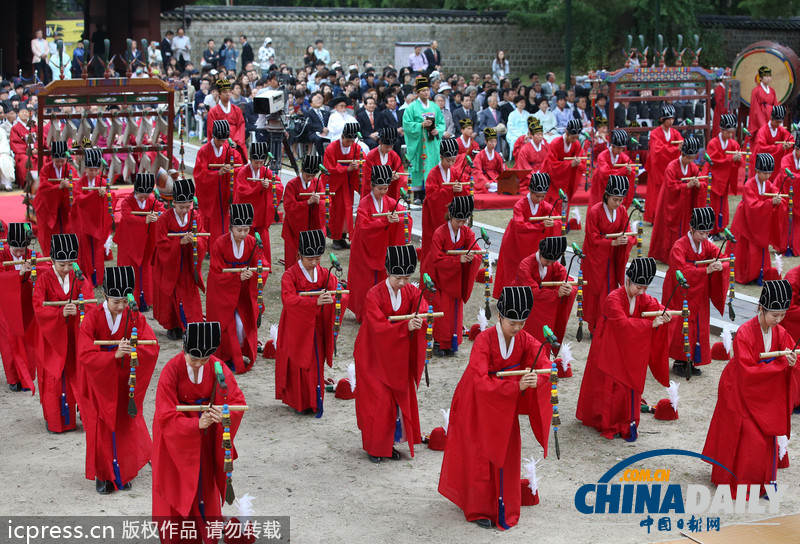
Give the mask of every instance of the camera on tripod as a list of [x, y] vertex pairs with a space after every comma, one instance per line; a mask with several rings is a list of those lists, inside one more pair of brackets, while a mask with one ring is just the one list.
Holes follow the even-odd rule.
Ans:
[[269, 89], [260, 91], [254, 98], [254, 112], [258, 114], [272, 115], [283, 113], [285, 105], [285, 96], [283, 91]]

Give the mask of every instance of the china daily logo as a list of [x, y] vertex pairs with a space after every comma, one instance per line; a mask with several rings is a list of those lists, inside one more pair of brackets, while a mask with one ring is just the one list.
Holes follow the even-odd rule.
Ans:
[[693, 457], [718, 466], [735, 476], [729, 469], [713, 459], [698, 453], [680, 449], [659, 449], [637, 454], [626, 459], [614, 466], [601, 477], [596, 484], [585, 484], [578, 489], [575, 496], [575, 508], [584, 514], [676, 514], [696, 515], [741, 514], [778, 514], [783, 496], [788, 488], [788, 484], [770, 484], [765, 486], [769, 503], [768, 507], [759, 503], [760, 484], [736, 486], [736, 499], [733, 499], [731, 486], [721, 485], [712, 490], [704, 485], [689, 484], [684, 492], [678, 483], [669, 483], [670, 471], [665, 469], [631, 469], [627, 468], [635, 463], [655, 457], [666, 456], [684, 456]]

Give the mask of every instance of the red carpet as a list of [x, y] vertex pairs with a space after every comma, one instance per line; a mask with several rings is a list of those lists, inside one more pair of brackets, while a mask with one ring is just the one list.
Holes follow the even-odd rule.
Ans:
[[[515, 203], [525, 195], [500, 195], [492, 193], [475, 194], [475, 208], [479, 210], [487, 210], [512, 209]], [[584, 190], [584, 183], [581, 183], [572, 200], [569, 202], [570, 206], [586, 206], [588, 203], [589, 193]], [[643, 198], [647, 187], [643, 185], [637, 187], [637, 196]]]

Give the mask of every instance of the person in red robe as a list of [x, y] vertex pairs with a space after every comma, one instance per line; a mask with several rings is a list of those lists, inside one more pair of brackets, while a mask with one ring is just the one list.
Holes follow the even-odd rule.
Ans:
[[364, 172], [358, 161], [364, 160], [363, 152], [356, 141], [359, 129], [358, 123], [353, 122], [344, 124], [341, 138], [337, 141], [331, 143], [325, 150], [323, 160], [324, 167], [327, 171], [327, 184], [334, 195], [331, 197], [330, 210], [327, 228], [333, 240], [333, 250], [348, 249], [350, 246], [346, 239], [347, 233], [352, 234], [353, 226], [352, 207], [353, 209], [353, 191], [360, 190], [361, 182], [359, 178], [359, 171]]
[[[356, 338], [354, 353], [356, 372], [355, 407], [358, 426], [362, 434], [362, 446], [372, 463], [380, 463], [383, 457], [401, 461], [402, 457], [394, 445], [401, 442], [408, 442], [410, 453], [414, 457], [414, 446], [421, 443], [420, 426], [416, 390], [419, 386], [425, 363], [426, 343], [423, 317], [395, 322], [388, 321], [390, 316], [414, 314], [423, 296], [422, 292], [410, 283], [410, 278], [416, 269], [417, 257], [414, 246], [388, 246], [385, 259], [386, 279], [372, 287], [367, 294], [363, 312], [364, 320]], [[427, 307], [421, 307], [423, 312], [427, 312]]]
[[[512, 285], [521, 261], [536, 252], [542, 239], [549, 236], [557, 236], [561, 229], [561, 219], [549, 219], [557, 214], [552, 205], [544, 201], [551, 180], [549, 174], [536, 172], [532, 175], [526, 196], [517, 201], [513, 209], [513, 214], [504, 232], [497, 261], [493, 297], [498, 298], [504, 286]], [[531, 221], [530, 217], [549, 217], [542, 221]]]
[[71, 232], [70, 217], [70, 211], [75, 194], [74, 185], [79, 176], [77, 170], [71, 165], [67, 163], [67, 143], [63, 141], [53, 141], [51, 146], [52, 160], [45, 163], [39, 174], [38, 189], [34, 198], [33, 203], [37, 219], [37, 235], [44, 256], [50, 256], [50, 239], [53, 234], [63, 234]]
[[455, 197], [469, 195], [468, 179], [463, 179], [463, 174], [466, 169], [461, 171], [461, 176], [455, 173], [453, 166], [457, 159], [458, 151], [456, 138], [446, 138], [440, 142], [440, 163], [429, 171], [425, 184], [425, 197], [422, 208], [422, 221], [421, 254], [423, 262], [429, 251], [435, 231], [446, 222], [445, 217], [447, 213], [448, 207]]
[[459, 173], [464, 167], [467, 162], [467, 157], [474, 158], [480, 150], [480, 146], [474, 136], [474, 128], [472, 119], [468, 118], [459, 119], [459, 125], [461, 133], [456, 140], [458, 145], [458, 155], [454, 167]]
[[675, 242], [688, 231], [692, 209], [705, 206], [708, 188], [707, 179], [700, 178], [698, 165], [694, 163], [699, 151], [700, 141], [694, 138], [686, 138], [683, 142], [680, 158], [673, 161], [667, 167], [657, 203], [657, 207], [648, 255], [664, 263], [668, 263], [671, 249]]
[[[231, 148], [228, 142], [230, 130], [227, 121], [221, 120], [214, 123], [213, 130], [214, 137], [201, 147], [197, 154], [195, 167], [193, 173], [197, 189], [197, 195], [204, 224], [214, 241], [228, 231], [229, 220], [228, 213], [233, 191], [237, 165], [241, 167], [244, 163], [238, 148]], [[232, 157], [234, 164], [234, 169], [229, 165]]]
[[[38, 171], [38, 152], [36, 144], [37, 128], [35, 121], [29, 125], [30, 115], [31, 115], [25, 102], [20, 102], [19, 105], [17, 120], [12, 127], [9, 136], [9, 145], [14, 157], [15, 165], [15, 176], [16, 182], [20, 188], [24, 188], [26, 184], [26, 178], [28, 171], [26, 167], [28, 156], [27, 152], [29, 148], [32, 150], [31, 161], [31, 172], [34, 173]], [[29, 142], [29, 136], [32, 136], [32, 141]], [[46, 130], [44, 136], [45, 140], [47, 136]]]
[[[161, 535], [161, 542], [166, 544], [207, 543], [216, 542], [210, 536], [211, 524], [222, 524], [222, 502], [229, 496], [232, 503], [234, 494], [232, 482], [228, 477], [225, 459], [226, 451], [230, 451], [231, 462], [239, 457], [234, 442], [244, 412], [231, 410], [229, 423], [223, 413], [222, 405], [237, 406], [245, 405], [245, 398], [232, 373], [214, 354], [220, 341], [220, 324], [216, 322], [188, 323], [183, 342], [183, 351], [166, 363], [159, 377], [153, 426], [152, 489], [152, 513], [154, 520], [164, 531]], [[170, 532], [167, 523], [174, 527], [180, 527], [188, 521], [197, 532], [196, 538], [179, 538], [179, 532]], [[177, 407], [189, 406], [196, 408], [203, 404], [202, 411], [178, 411]], [[230, 447], [222, 448], [225, 434], [229, 434]]]
[[559, 196], [559, 189], [563, 190], [570, 202], [585, 174], [586, 168], [586, 160], [581, 158], [582, 150], [579, 138], [583, 128], [580, 119], [570, 119], [567, 124], [566, 131], [563, 135], [556, 138], [549, 144], [547, 158], [543, 169], [550, 174], [552, 180], [546, 200], [554, 205], [560, 215], [563, 204]]
[[668, 387], [669, 370], [668, 347], [672, 331], [669, 314], [659, 314], [655, 317], [643, 317], [642, 312], [665, 310], [655, 297], [645, 294], [656, 273], [656, 263], [653, 258], [634, 258], [626, 274], [625, 285], [611, 292], [603, 303], [603, 309], [595, 331], [581, 385], [576, 416], [584, 425], [596, 428], [603, 436], [609, 439], [620, 436], [631, 443], [637, 439], [641, 400], [648, 366], [654, 378]]
[[[584, 156], [589, 156], [596, 168], [597, 162], [601, 154], [609, 148], [608, 121], [605, 117], [598, 117], [594, 120], [591, 138], [584, 139], [582, 146]], [[586, 135], [589, 133], [585, 132], [582, 134]], [[627, 147], [627, 139], [625, 145]]]
[[[299, 241], [299, 260], [291, 267], [285, 271], [281, 279], [281, 298], [283, 305], [280, 319], [276, 352], [275, 383], [275, 397], [300, 414], [316, 413], [317, 418], [322, 417], [325, 385], [324, 365], [332, 366], [334, 337], [333, 333], [334, 317], [334, 298], [329, 292], [337, 289], [338, 278], [320, 266], [321, 256], [325, 249], [325, 237], [321, 230], [301, 231]], [[301, 296], [301, 292], [321, 291], [323, 293], [315, 296]], [[341, 316], [346, 311], [343, 302]]]
[[645, 165], [645, 169], [647, 173], [646, 208], [643, 221], [654, 223], [657, 208], [654, 204], [658, 201], [661, 188], [665, 181], [665, 174], [669, 164], [680, 157], [680, 144], [682, 140], [682, 136], [676, 129], [672, 128], [675, 118], [675, 108], [670, 105], [664, 105], [659, 120], [661, 125], [650, 131], [648, 141], [649, 149]]
[[[199, 291], [205, 289], [202, 274], [202, 263], [209, 245], [207, 236], [194, 236], [192, 232], [204, 233], [204, 223], [198, 209], [192, 205], [195, 191], [194, 182], [190, 179], [175, 180], [173, 191], [173, 208], [161, 214], [156, 223], [155, 250], [153, 254], [153, 267], [154, 277], [159, 279], [155, 284], [153, 303], [153, 316], [167, 331], [168, 338], [172, 340], [180, 339], [187, 323], [203, 320], [202, 304]], [[182, 234], [179, 236], [169, 236], [169, 234]]]
[[[709, 300], [723, 316], [729, 286], [730, 264], [719, 260], [706, 264], [694, 264], [698, 261], [717, 259], [724, 256], [719, 254], [719, 248], [707, 239], [713, 227], [715, 218], [713, 207], [693, 209], [689, 232], [674, 243], [670, 256], [669, 265], [662, 291], [662, 304], [673, 310], [681, 310], [684, 299], [688, 300], [689, 316], [689, 345], [693, 376], [701, 375], [702, 371], [698, 367], [711, 363], [711, 355], [709, 342], [710, 332], [710, 311]], [[687, 357], [684, 351], [684, 338], [681, 330], [677, 328], [670, 342], [670, 357], [675, 360], [673, 364], [673, 372], [679, 376], [685, 377], [687, 370]], [[676, 271], [682, 273], [689, 287], [679, 291], [670, 299], [676, 284]]]
[[[476, 237], [468, 225], [474, 209], [474, 200], [472, 196], [458, 196], [450, 203], [445, 223], [437, 228], [433, 235], [429, 252], [424, 257], [422, 271], [429, 274], [436, 288], [432, 301], [435, 312], [444, 312], [444, 316], [435, 318], [433, 334], [434, 342], [433, 351], [436, 356], [453, 356], [462, 342], [463, 316], [464, 305], [471, 296], [476, 274], [481, 264], [481, 256], [467, 251], [480, 249], [477, 244]], [[446, 254], [452, 250], [467, 252], [451, 255]]]
[[438, 489], [440, 493], [462, 509], [466, 520], [485, 528], [496, 526], [504, 531], [518, 524], [521, 508], [521, 444], [519, 415], [527, 415], [535, 438], [547, 456], [550, 425], [553, 412], [548, 374], [527, 373], [522, 376], [497, 376], [500, 371], [552, 368], [548, 356], [540, 348], [541, 344], [523, 329], [535, 303], [530, 287], [505, 287], [497, 304], [500, 316], [498, 324], [480, 333], [475, 340], [468, 365], [455, 391], [450, 409], [446, 440]]
[[505, 169], [505, 163], [502, 154], [496, 151], [497, 141], [497, 130], [488, 126], [484, 131], [486, 146], [483, 150], [476, 155], [474, 162], [474, 193], [486, 193], [490, 192], [490, 185], [496, 182], [498, 177]]
[[758, 84], [752, 89], [749, 106], [750, 108], [748, 129], [751, 134], [756, 134], [759, 129], [769, 122], [770, 116], [773, 106], [778, 105], [778, 100], [774, 89], [770, 87], [772, 76], [772, 70], [767, 66], [761, 66], [758, 70], [757, 80]]
[[609, 294], [624, 284], [625, 268], [629, 255], [635, 241], [635, 236], [617, 236], [606, 239], [606, 234], [620, 234], [624, 232], [632, 232], [626, 207], [623, 202], [629, 191], [628, 177], [611, 175], [605, 190], [603, 202], [595, 204], [587, 213], [583, 251], [584, 255], [581, 262], [581, 267], [585, 284], [583, 288], [583, 317], [588, 325], [590, 333], [594, 331], [601, 317], [601, 305]]
[[[755, 159], [759, 153], [767, 153], [773, 156], [776, 164], [780, 164], [784, 156], [791, 153], [791, 149], [793, 146], [793, 138], [791, 134], [783, 125], [786, 114], [786, 107], [778, 105], [773, 107], [770, 120], [759, 129], [755, 136], [752, 152], [750, 156], [750, 169], [752, 170], [755, 166]], [[777, 177], [782, 171], [776, 169], [770, 177], [770, 181], [777, 182]]]
[[[611, 135], [611, 146], [600, 153], [595, 161], [595, 167], [592, 177], [588, 205], [589, 211], [597, 203], [603, 200], [609, 176], [615, 175], [628, 177], [629, 187], [636, 187], [636, 176], [633, 162], [630, 157], [625, 151], [628, 145], [629, 139], [627, 132], [623, 130], [614, 130]], [[635, 195], [635, 191], [629, 191], [624, 203], [628, 208]]]
[[531, 181], [532, 175], [543, 171], [545, 161], [547, 157], [549, 144], [544, 140], [543, 129], [541, 123], [538, 118], [532, 116], [528, 118], [528, 126], [529, 130], [528, 135], [520, 136], [514, 147], [515, 170], [529, 170], [527, 175], [519, 179], [520, 185], [520, 193], [526, 192]]
[[385, 127], [380, 130], [379, 145], [368, 153], [363, 164], [363, 177], [360, 189], [360, 196], [365, 197], [372, 191], [371, 179], [372, 167], [378, 165], [388, 165], [393, 173], [387, 196], [397, 201], [401, 196], [400, 189], [407, 189], [407, 176], [402, 175], [404, 170], [400, 157], [393, 149], [398, 137], [397, 129], [393, 127]]
[[[789, 282], [792, 289], [792, 297], [790, 305], [782, 322], [782, 325], [792, 338], [800, 338], [800, 265], [791, 269], [786, 275], [784, 279]], [[800, 374], [795, 373], [794, 378], [792, 406], [795, 408], [795, 414], [800, 408]]]
[[[800, 162], [800, 132], [795, 137], [794, 145], [792, 152], [785, 154], [781, 160], [778, 175], [775, 179], [775, 183], [780, 189], [782, 194], [787, 194], [791, 193], [793, 197], [791, 233], [787, 228], [787, 237], [786, 244], [787, 256], [793, 256], [800, 255], [800, 198], [795, 197], [795, 195], [800, 196]], [[787, 174], [788, 171], [791, 175]]]
[[0, 261], [27, 261], [20, 264], [0, 265], [0, 290], [3, 294], [4, 299], [0, 309], [0, 353], [7, 383], [10, 391], [17, 392], [28, 390], [35, 395], [35, 385], [37, 358], [35, 347], [38, 331], [36, 324], [32, 299], [33, 285], [34, 281], [31, 277], [32, 265], [30, 260], [32, 253], [29, 247], [32, 236], [29, 223], [11, 223], [7, 226], [0, 221], [3, 231], [0, 236], [6, 236], [6, 244], [0, 252]]
[[[37, 343], [37, 371], [40, 399], [47, 430], [52, 433], [73, 431], [76, 427], [76, 400], [82, 407], [91, 401], [81, 397], [76, 364], [76, 348], [78, 329], [83, 312], [79, 312], [79, 295], [83, 295], [83, 300], [92, 300], [94, 296], [91, 284], [80, 271], [76, 263], [78, 256], [78, 240], [75, 234], [52, 235], [51, 243], [53, 264], [52, 268], [44, 268], [38, 276], [32, 297], [35, 316], [40, 333]], [[84, 311], [88, 312], [95, 305], [85, 302]], [[66, 304], [44, 306], [43, 302], [54, 302]]]
[[253, 208], [254, 214], [251, 228], [254, 233], [258, 233], [264, 246], [264, 266], [271, 267], [271, 248], [269, 232], [269, 227], [274, 223], [279, 222], [278, 209], [279, 204], [283, 198], [284, 188], [279, 177], [264, 165], [268, 157], [268, 144], [264, 142], [253, 142], [250, 147], [250, 164], [238, 170], [236, 176], [233, 203], [249, 203]]
[[[717, 402], [702, 453], [718, 462], [712, 467], [711, 480], [716, 486], [729, 485], [732, 497], [736, 498], [738, 485], [749, 485], [750, 494], [757, 492], [760, 497], [766, 492], [765, 486], [777, 484], [777, 470], [779, 466], [778, 439], [791, 435], [792, 384], [799, 374], [796, 354], [791, 351], [795, 346], [795, 341], [780, 324], [792, 300], [792, 288], [787, 280], [765, 281], [759, 301], [758, 315], [739, 327], [733, 342], [733, 359], [724, 367], [719, 383]], [[763, 357], [762, 353], [790, 350], [776, 357]]]
[[[366, 297], [372, 287], [381, 283], [386, 279], [385, 259], [386, 247], [404, 244], [404, 229], [400, 214], [405, 211], [404, 207], [392, 198], [386, 196], [394, 174], [389, 165], [372, 166], [371, 176], [372, 192], [361, 199], [357, 211], [357, 216], [352, 239], [350, 265], [348, 271], [349, 307], [355, 315], [358, 322], [362, 322]], [[376, 218], [375, 214], [388, 214]]]
[[[544, 342], [543, 325], [550, 326], [559, 342], [563, 342], [566, 328], [578, 290], [576, 286], [567, 284], [571, 279], [566, 268], [559, 261], [567, 247], [566, 236], [556, 236], [542, 239], [537, 252], [523, 259], [517, 270], [514, 285], [527, 286], [532, 290], [537, 310], [526, 322], [525, 330], [540, 342]], [[541, 286], [545, 282], [565, 282], [557, 286]]]
[[[148, 311], [153, 301], [153, 263], [152, 256], [154, 252], [157, 229], [154, 224], [165, 211], [164, 205], [154, 196], [155, 175], [150, 173], [139, 173], [135, 175], [133, 192], [122, 198], [120, 206], [121, 216], [114, 237], [117, 247], [117, 265], [122, 266], [132, 266], [136, 275], [136, 289], [135, 294], [140, 312]], [[147, 215], [133, 215], [134, 212]]]
[[733, 137], [737, 126], [736, 116], [732, 114], [725, 114], [720, 117], [718, 134], [708, 142], [706, 150], [712, 161], [709, 165], [708, 172], [711, 176], [711, 206], [714, 211], [715, 219], [711, 235], [716, 234], [724, 230], [729, 224], [729, 207], [728, 198], [729, 194], [738, 195], [738, 180], [739, 172], [743, 163], [740, 145]]
[[[117, 490], [130, 490], [131, 481], [150, 460], [152, 444], [143, 413], [145, 395], [158, 359], [159, 346], [136, 344], [136, 361], [132, 359], [133, 347], [131, 341], [134, 330], [138, 341], [156, 341], [155, 333], [135, 305], [131, 308], [126, 297], [135, 293], [135, 273], [132, 267], [108, 267], [105, 272], [103, 288], [106, 300], [88, 312], [80, 328], [77, 346], [78, 375], [84, 377], [79, 387], [83, 390], [83, 397], [91, 401], [87, 404], [81, 404], [81, 418], [86, 434], [86, 479], [95, 481], [96, 491], [105, 495]], [[108, 346], [97, 346], [94, 341], [118, 340], [120, 344]], [[130, 394], [130, 376], [135, 376], [134, 394]]]
[[741, 201], [737, 207], [731, 227], [731, 231], [737, 240], [734, 251], [735, 261], [735, 282], [745, 284], [756, 280], [761, 285], [765, 269], [769, 269], [771, 264], [770, 260], [769, 245], [779, 249], [787, 231], [788, 212], [787, 203], [778, 194], [780, 189], [769, 179], [774, 169], [774, 158], [768, 154], [758, 154], [755, 166], [756, 175], [745, 183]]
[[728, 108], [727, 91], [724, 80], [720, 78], [713, 90], [713, 99], [711, 106], [713, 111], [711, 139], [716, 138], [723, 129], [721, 124], [722, 116], [730, 114], [730, 110]]
[[214, 121], [225, 120], [229, 124], [230, 130], [230, 137], [236, 145], [236, 147], [245, 161], [247, 160], [246, 147], [246, 124], [241, 108], [231, 103], [230, 99], [231, 85], [230, 81], [226, 79], [220, 79], [216, 81], [216, 86], [219, 92], [219, 100], [217, 104], [209, 110], [206, 121], [207, 133], [207, 138], [210, 142], [214, 137], [213, 132]]
[[[299, 239], [301, 231], [322, 229], [325, 225], [325, 185], [318, 176], [320, 169], [321, 157], [314, 155], [307, 155], [303, 158], [300, 175], [290, 180], [286, 185], [283, 204], [284, 212], [283, 223], [281, 235], [284, 242], [284, 262], [286, 270], [294, 265], [298, 258]], [[311, 193], [308, 195], [301, 195], [301, 193]]]
[[101, 150], [91, 148], [84, 151], [84, 175], [72, 185], [74, 198], [70, 213], [70, 223], [79, 240], [79, 266], [90, 278], [95, 287], [102, 284], [107, 241], [111, 236], [113, 216], [109, 212], [109, 206], [113, 212], [116, 199], [114, 195], [106, 192], [106, 180], [102, 177], [101, 170], [103, 160]]
[[[230, 233], [222, 236], [213, 243], [210, 250], [211, 260], [207, 281], [206, 316], [208, 320], [222, 323], [222, 338], [216, 356], [223, 360], [238, 374], [249, 371], [257, 355], [258, 323], [261, 312], [259, 308], [257, 264], [260, 259], [264, 268], [267, 264], [255, 238], [250, 234], [255, 212], [250, 203], [230, 205]], [[224, 269], [242, 269], [237, 272], [224, 272]], [[262, 282], [269, 271], [263, 269]]]

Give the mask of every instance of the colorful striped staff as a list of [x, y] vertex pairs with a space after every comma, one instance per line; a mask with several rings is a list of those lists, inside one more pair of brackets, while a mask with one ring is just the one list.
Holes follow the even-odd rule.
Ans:
[[[357, 153], [358, 169], [358, 187], [360, 188], [363, 184], [363, 166], [364, 162], [363, 157], [363, 152], [360, 146], [357, 141], [355, 144], [357, 147], [358, 155]], [[358, 133], [359, 138], [360, 140], [362, 134]]]
[[639, 221], [637, 225], [637, 257], [642, 257], [643, 235], [643, 221]]
[[78, 298], [79, 320], [79, 326], [81, 326], [85, 316], [85, 306], [84, 297], [82, 293], [79, 293]]
[[[403, 220], [404, 226], [404, 240], [406, 245], [410, 244], [410, 223], [409, 214], [404, 214]], [[411, 200], [410, 196], [406, 190], [401, 187], [400, 192], [401, 197], [405, 202], [409, 210], [411, 205]]]
[[787, 250], [785, 254], [788, 258], [793, 256], [793, 200], [794, 196], [793, 191], [793, 181], [796, 177], [788, 167], [783, 171], [790, 180], [788, 196], [788, 209], [789, 213], [788, 224], [788, 241]]
[[735, 312], [733, 306], [733, 301], [735, 297], [735, 257], [731, 251], [730, 269], [729, 276], [729, 292], [728, 301], [729, 319], [733, 322], [735, 319]]
[[491, 296], [491, 285], [492, 281], [491, 274], [491, 269], [488, 249], [491, 244], [491, 241], [485, 228], [481, 227], [480, 232], [482, 241], [484, 242], [484, 249], [486, 250], [483, 254], [483, 260], [482, 264], [484, 268], [484, 290], [485, 304], [484, 313], [487, 320], [491, 318], [490, 300]]
[[262, 260], [259, 258], [257, 261], [256, 273], [257, 273], [257, 297], [259, 316], [259, 320], [264, 311], [263, 288], [263, 276], [262, 278], [263, 269]]
[[235, 182], [234, 157], [233, 150], [231, 150], [229, 158], [230, 173], [229, 180], [229, 204], [233, 203], [234, 188]]
[[113, 204], [112, 197], [112, 193], [111, 180], [107, 178], [106, 181], [106, 193], [107, 207], [111, 220], [111, 229], [113, 233], [115, 230], [115, 222]]
[[576, 340], [581, 343], [583, 336], [583, 301], [584, 297], [583, 288], [583, 274], [582, 269], [579, 269], [577, 283], [577, 294], [576, 298], [577, 302], [577, 315], [579, 323], [578, 327], [578, 331], [576, 335]]
[[32, 288], [35, 288], [37, 277], [37, 270], [36, 266], [37, 262], [36, 251], [32, 249], [31, 256], [31, 267], [30, 277], [32, 284]]
[[687, 381], [690, 380], [692, 372], [693, 366], [692, 354], [691, 354], [689, 338], [689, 317], [688, 300], [684, 298], [682, 310], [681, 314], [682, 318], [683, 352], [687, 362], [687, 367], [685, 371]]
[[337, 341], [340, 330], [341, 323], [342, 295], [342, 287], [341, 282], [337, 282], [337, 287], [335, 295], [335, 316], [333, 329], [334, 343], [334, 356], [338, 355], [337, 354]]
[[74, 202], [74, 190], [72, 174], [71, 170], [68, 170], [67, 178], [68, 182], [69, 205], [72, 206]]
[[712, 178], [713, 174], [711, 170], [711, 166], [713, 166], [713, 162], [709, 154], [705, 152], [704, 158], [709, 165], [708, 174], [708, 179], [706, 193], [706, 206], [709, 207], [711, 206], [711, 196]]
[[429, 304], [426, 320], [426, 339], [427, 343], [425, 365], [425, 374], [426, 386], [429, 387], [429, 381], [428, 366], [431, 360], [433, 347], [433, 306]]
[[465, 156], [468, 163], [470, 167], [469, 176], [469, 191], [470, 195], [474, 195], [474, 167], [472, 159], [468, 152]]
[[[138, 411], [135, 403], [136, 369], [139, 365], [138, 360], [138, 355], [137, 351], [138, 347], [138, 331], [136, 327], [132, 327], [131, 332], [130, 344], [132, 350], [130, 356], [130, 365], [128, 386], [129, 388], [128, 415], [133, 418], [137, 415]], [[132, 295], [129, 294], [129, 304], [132, 299]]]
[[[184, 137], [186, 120], [185, 115], [185, 107], [180, 109], [180, 114], [179, 121], [180, 129], [179, 133], [180, 145], [180, 162], [179, 166], [181, 178], [185, 178], [185, 164], [184, 157], [185, 153], [184, 144]], [[184, 100], [188, 103], [188, 91], [184, 91]]]
[[[553, 433], [557, 459], [560, 459], [560, 450], [558, 438], [558, 429], [561, 423], [558, 407], [559, 400], [558, 397], [558, 369], [555, 361], [552, 361], [550, 371], [551, 399], [551, 403], [553, 411], [552, 420]], [[554, 353], [557, 353], [561, 346], [551, 329], [546, 324], [543, 328], [544, 337], [547, 343], [551, 345]]]
[[225, 451], [224, 465], [223, 469], [226, 474], [226, 490], [225, 499], [228, 504], [232, 504], [235, 499], [235, 495], [232, 484], [232, 480], [233, 462], [232, 458], [231, 419], [228, 403], [224, 403], [222, 409], [222, 414], [223, 436], [222, 446]]
[[[745, 162], [745, 180], [749, 180], [749, 170], [750, 162], [749, 160]], [[746, 152], [747, 156], [750, 156], [750, 144], [749, 140], [746, 144]], [[746, 132], [746, 129], [742, 129], [745, 130]]]

